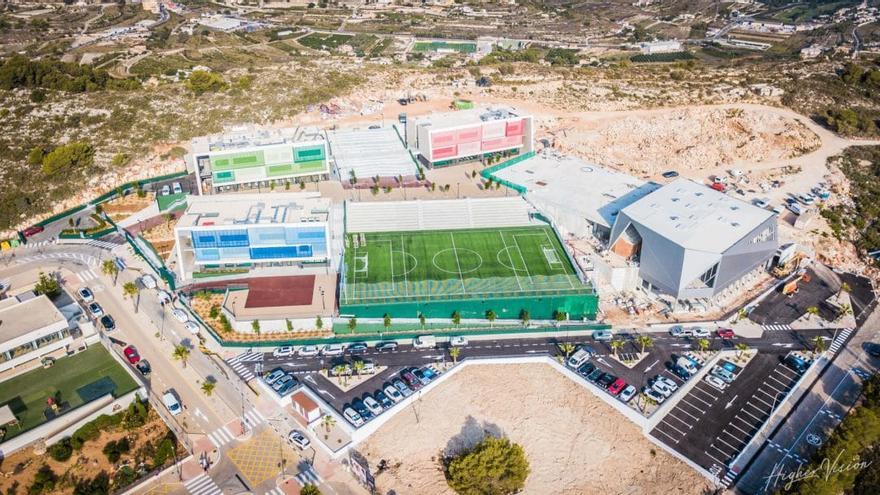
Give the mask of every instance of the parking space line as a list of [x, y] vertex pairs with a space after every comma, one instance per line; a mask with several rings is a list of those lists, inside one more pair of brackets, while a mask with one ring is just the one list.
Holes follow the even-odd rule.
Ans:
[[[769, 374], [768, 378], [773, 380], [782, 386], [783, 389], [787, 389], [789, 385], [789, 384], [784, 383], [773, 376]], [[771, 386], [766, 380], [765, 383], [769, 386]]]
[[686, 405], [690, 407], [699, 412], [701, 416], [705, 414], [705, 411], [697, 407], [683, 399], [678, 403], [678, 407], [680, 410], [682, 406]]
[[749, 406], [753, 407], [760, 415], [760, 417], [759, 421], [763, 421], [765, 419], [768, 414], [768, 412], [763, 410], [764, 409], [750, 402], [747, 402], [746, 405]]
[[[784, 392], [779, 391], [775, 394], [769, 392], [763, 388], [758, 388], [754, 395], [752, 396], [756, 396], [759, 393], [763, 393], [764, 395], [772, 400], [779, 395], [784, 393]], [[776, 390], [769, 386], [766, 388], [771, 388], [772, 390]]]
[[689, 397], [690, 397], [699, 401], [703, 403], [706, 407], [709, 407], [713, 404], [708, 402], [694, 395], [690, 395], [687, 397], [685, 397], [681, 400], [683, 401]]
[[[721, 438], [720, 434], [715, 440], [719, 442], [723, 443], [727, 446], [733, 449], [735, 454], [739, 451], [741, 447], [736, 447], [730, 444]], [[723, 430], [722, 434], [727, 432], [727, 430]], [[735, 437], [734, 437], [728, 433], [731, 437], [735, 439]]]
[[661, 433], [668, 438], [677, 444], [678, 443], [679, 443], [680, 438], [675, 438], [670, 435], [663, 430], [659, 428], [659, 425], [654, 431]]
[[800, 375], [792, 370], [791, 370], [784, 366], [778, 366], [774, 370], [774, 372], [778, 372], [779, 374], [788, 378], [792, 381], [796, 381], [796, 380]]
[[[747, 432], [743, 430], [734, 424], [732, 421], [729, 425], [737, 429], [746, 435], [750, 437], [752, 436], [752, 433]], [[747, 424], [743, 419], [736, 416], [735, 418], [740, 420]]]
[[757, 393], [752, 396], [752, 400], [753, 399], [763, 403], [764, 404], [769, 408], [769, 412], [773, 410], [773, 405], [760, 398], [757, 394]]
[[[738, 445], [737, 450], [739, 450], [743, 447], [748, 444], [748, 440], [744, 440], [738, 437], [732, 433], [726, 428], [722, 431], [722, 435], [726, 434], [736, 442], [743, 444], [739, 446]], [[717, 439], [721, 440], [721, 434]]]
[[685, 424], [690, 428], [692, 428], [692, 425], [691, 425], [680, 418], [676, 416], [673, 415], [674, 412], [678, 411], [685, 414], [691, 418], [696, 422], [698, 422], [700, 418], [698, 418], [685, 411], [680, 408], [676, 408], [667, 415], [673, 417], [679, 421]]
[[728, 465], [726, 461], [722, 461], [710, 454], [706, 451], [703, 452], [710, 458], [716, 462], [724, 466]]
[[661, 423], [664, 423], [671, 428], [682, 435], [682, 436], [686, 436], [687, 433], [680, 430], [669, 423], [667, 422], [665, 416]]
[[745, 407], [741, 408], [741, 411], [749, 415], [754, 418], [755, 418], [756, 421], [763, 422], [763, 420], [759, 418], [747, 410], [746, 410]]
[[[701, 383], [695, 386], [692, 390], [693, 391], [699, 392], [709, 397], [713, 402], [717, 400], [718, 396], [713, 394], [708, 391], [703, 389], [700, 385], [702, 385], [702, 381]], [[711, 389], [714, 390], [716, 389]]]
[[[724, 450], [715, 443], [713, 443], [712, 446], [716, 450], [729, 460], [732, 459], [736, 456], [737, 452], [735, 449], [732, 454]], [[726, 462], [725, 465], [727, 464]]]

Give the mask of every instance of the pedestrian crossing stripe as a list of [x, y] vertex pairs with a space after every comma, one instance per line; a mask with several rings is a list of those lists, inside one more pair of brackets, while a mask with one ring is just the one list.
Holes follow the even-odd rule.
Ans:
[[77, 278], [82, 282], [87, 282], [95, 279], [99, 277], [93, 270], [89, 269], [81, 272], [76, 273]]
[[216, 447], [220, 447], [234, 440], [235, 439], [234, 435], [230, 432], [226, 426], [222, 427], [212, 432], [207, 435], [211, 441]]
[[245, 413], [242, 419], [252, 428], [266, 420], [265, 418], [256, 408], [252, 408]]
[[266, 495], [286, 495], [284, 491], [280, 488], [276, 487], [266, 492]]
[[257, 353], [251, 352], [246, 352], [233, 357], [227, 361], [231, 363], [256, 362], [263, 362], [265, 354], [261, 352]]
[[203, 474], [184, 483], [184, 486], [191, 495], [222, 495], [222, 491], [212, 478], [206, 474]]
[[310, 465], [308, 468], [298, 474], [297, 474], [295, 478], [300, 485], [303, 486], [310, 484], [315, 485], [320, 485], [323, 481], [316, 471]]
[[790, 325], [780, 324], [774, 324], [772, 325], [763, 325], [762, 328], [767, 331], [785, 331], [792, 330], [791, 326]]
[[254, 373], [250, 370], [240, 363], [232, 363], [232, 367], [246, 382], [254, 378]]
[[852, 328], [845, 328], [839, 332], [837, 336], [829, 347], [829, 352], [836, 353], [843, 345], [853, 330]]

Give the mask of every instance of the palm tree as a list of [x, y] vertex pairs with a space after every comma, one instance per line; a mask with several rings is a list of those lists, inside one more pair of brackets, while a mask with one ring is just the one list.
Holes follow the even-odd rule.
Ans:
[[187, 360], [190, 355], [190, 350], [186, 346], [182, 345], [176, 345], [172, 354], [173, 359], [181, 361], [185, 368]]
[[748, 313], [745, 308], [740, 308], [737, 313], [737, 318], [735, 322], [737, 322], [741, 320], [743, 320], [748, 317]]
[[334, 374], [335, 373], [340, 384], [342, 383], [343, 377], [346, 370], [345, 366], [341, 364], [339, 364], [333, 367]]
[[461, 322], [461, 317], [460, 312], [456, 310], [456, 311], [453, 312], [452, 317], [452, 323], [457, 327]]
[[216, 385], [216, 383], [212, 381], [204, 381], [202, 384], [201, 389], [205, 395], [210, 396], [212, 395]]
[[742, 357], [743, 353], [749, 349], [748, 345], [744, 343], [736, 343], [735, 347], [737, 351], [737, 359], [739, 359]]
[[806, 309], [807, 316], [808, 315], [807, 319], [809, 320], [812, 316], [820, 314], [819, 313], [819, 309], [815, 306], [811, 306]]
[[649, 405], [655, 405], [656, 401], [651, 397], [646, 394], [642, 393], [640, 396], [641, 397], [643, 401], [643, 405], [641, 409], [643, 413]]
[[364, 361], [358, 360], [353, 362], [352, 367], [353, 370], [355, 375], [360, 375], [360, 373], [364, 370], [365, 366], [365, 365]]
[[497, 316], [494, 310], [488, 310], [486, 313], [486, 319], [490, 322], [490, 326], [491, 328], [493, 324], [497, 317]]
[[559, 349], [563, 354], [566, 359], [574, 352], [575, 348], [574, 344], [568, 342], [564, 342], [557, 345]]
[[641, 349], [641, 353], [643, 354], [645, 353], [645, 349], [653, 346], [653, 340], [650, 336], [646, 335], [639, 335], [635, 341], [640, 345]]
[[619, 350], [625, 345], [625, 341], [617, 339], [610, 342], [610, 346], [613, 352], [615, 357], [618, 357]]
[[461, 348], [457, 347], [451, 347], [449, 350], [450, 357], [452, 358], [453, 362], [453, 364], [456, 364], [461, 351]]
[[839, 320], [845, 317], [845, 316], [853, 314], [853, 310], [851, 305], [847, 304], [841, 304], [839, 307], [838, 314], [836, 319]]
[[106, 275], [113, 277], [115, 287], [119, 270], [117, 265], [113, 260], [107, 259], [102, 262], [101, 268], [101, 272]]
[[123, 286], [123, 296], [127, 298], [132, 298], [134, 305], [135, 314], [138, 310], [139, 300], [139, 294], [140, 290], [137, 285], [133, 282], [126, 282]]
[[321, 317], [317, 315], [315, 323], [316, 329], [321, 330], [322, 330], [323, 326], [323, 321]]
[[851, 286], [845, 281], [841, 283], [837, 296], [839, 297], [841, 293], [850, 293], [851, 291]]
[[700, 351], [701, 352], [705, 352], [709, 349], [710, 343], [709, 339], [702, 338], [698, 340], [697, 339], [697, 344]]
[[[330, 415], [325, 415], [322, 419], [321, 423], [324, 428], [327, 434], [329, 434], [330, 430], [336, 425], [336, 420]], [[325, 439], [326, 437], [327, 435], [325, 435]]]
[[348, 329], [353, 333], [354, 333], [357, 327], [357, 319], [353, 317], [349, 320], [348, 325]]
[[386, 313], [384, 316], [383, 321], [383, 325], [385, 329], [386, 333], [390, 328], [392, 324], [392, 320], [390, 315]]
[[426, 318], [424, 314], [420, 312], [419, 317], [420, 326], [424, 329], [426, 325]]
[[817, 356], [825, 351], [825, 341], [823, 337], [819, 335], [810, 340], [814, 347], [813, 352], [814, 356]]
[[525, 309], [521, 311], [520, 318], [524, 327], [528, 327], [530, 322], [530, 313], [529, 311]]

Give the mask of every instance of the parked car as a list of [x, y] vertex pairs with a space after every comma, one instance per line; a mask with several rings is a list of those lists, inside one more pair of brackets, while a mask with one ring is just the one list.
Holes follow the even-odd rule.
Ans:
[[320, 348], [315, 345], [306, 345], [298, 348], [296, 352], [298, 356], [304, 357], [317, 356], [320, 352]]
[[732, 329], [724, 328], [719, 328], [716, 332], [717, 336], [722, 339], [726, 339], [727, 340], [732, 339], [735, 337], [735, 333]]
[[365, 421], [368, 421], [373, 418], [374, 415], [372, 413], [360, 399], [356, 399], [352, 402], [352, 406]]
[[394, 403], [383, 390], [377, 390], [374, 395], [376, 399], [382, 406], [385, 409], [392, 407]]
[[294, 350], [293, 346], [282, 346], [274, 349], [273, 354], [274, 357], [289, 357], [294, 355]]
[[610, 373], [605, 372], [596, 382], [601, 388], [607, 389], [613, 382], [617, 380], [617, 377]]
[[691, 375], [688, 370], [681, 366], [677, 364], [672, 364], [669, 369], [677, 376], [681, 379], [685, 381], [689, 379]]
[[112, 331], [116, 328], [114, 319], [109, 314], [101, 317], [99, 321], [103, 328], [107, 331]]
[[166, 304], [170, 303], [172, 299], [170, 295], [170, 294], [165, 291], [159, 290], [156, 295], [157, 299], [158, 302], [163, 305]]
[[169, 391], [164, 394], [162, 398], [163, 403], [170, 413], [175, 416], [181, 413], [182, 409], [180, 404], [175, 394]]
[[338, 356], [343, 354], [345, 350], [344, 346], [341, 344], [326, 344], [321, 352], [322, 355], [327, 356]]
[[716, 376], [710, 374], [705, 376], [704, 381], [711, 386], [721, 391], [722, 391], [728, 387], [728, 385], [725, 381], [721, 379]]
[[665, 178], [669, 179], [670, 178], [674, 178], [679, 176], [679, 172], [670, 170], [662, 173], [662, 177]]
[[753, 204], [758, 207], [761, 208], [767, 208], [770, 204], [770, 199], [768, 198], [757, 198], [753, 200]]
[[383, 412], [383, 408], [379, 402], [375, 400], [372, 396], [366, 395], [363, 400], [364, 404], [370, 411], [374, 416], [377, 416]]
[[576, 350], [568, 359], [566, 362], [567, 366], [573, 369], [577, 369], [590, 359], [590, 354], [587, 350], [581, 347]]
[[184, 323], [184, 328], [186, 328], [189, 332], [193, 334], [197, 334], [200, 332], [200, 328], [198, 324], [196, 322], [192, 321], [188, 321]]
[[594, 371], [596, 370], [596, 366], [590, 362], [586, 362], [581, 366], [577, 369], [577, 373], [583, 377], [586, 378]]
[[163, 185], [160, 191], [160, 195], [165, 196], [165, 195], [169, 195], [171, 190], [170, 189], [169, 185], [165, 184], [167, 185]]
[[421, 349], [436, 348], [436, 338], [432, 335], [422, 335], [414, 338], [413, 343], [413, 348]]
[[419, 390], [423, 386], [421, 382], [411, 371], [406, 370], [401, 373], [401, 377], [407, 385], [413, 390]]
[[277, 392], [283, 387], [294, 380], [293, 376], [285, 373], [284, 375], [274, 382], [271, 386], [273, 390]]
[[793, 370], [802, 375], [806, 371], [809, 366], [807, 362], [803, 359], [793, 354], [789, 354], [784, 360], [784, 364]]
[[876, 357], [880, 357], [880, 344], [875, 343], [871, 342], [865, 343], [865, 351], [871, 356]]
[[654, 388], [646, 386], [643, 390], [643, 394], [655, 401], [658, 405], [664, 403], [666, 396], [659, 392], [654, 389]]
[[612, 332], [608, 330], [593, 331], [592, 338], [596, 341], [611, 341], [613, 337]]
[[665, 384], [673, 393], [678, 389], [678, 385], [671, 379], [667, 377], [662, 375], [658, 375], [657, 380]]
[[140, 281], [143, 286], [148, 289], [157, 289], [157, 281], [151, 274], [145, 274], [140, 277]]
[[798, 195], [798, 200], [802, 202], [805, 205], [809, 206], [814, 204], [815, 202], [815, 198], [812, 194], [808, 193], [806, 193]]
[[627, 385], [620, 393], [618, 396], [618, 399], [625, 403], [630, 401], [634, 397], [637, 392], [637, 388], [632, 385]]
[[604, 371], [598, 368], [597, 368], [587, 376], [588, 380], [595, 383], [596, 382], [604, 375]]
[[301, 431], [294, 429], [288, 434], [287, 439], [288, 443], [297, 447], [301, 450], [307, 449], [310, 445], [310, 441]]
[[414, 393], [412, 389], [410, 389], [401, 379], [397, 379], [393, 381], [394, 387], [405, 397], [409, 397]]
[[395, 403], [400, 402], [404, 397], [400, 390], [399, 390], [392, 385], [388, 385], [383, 390], [386, 396]]
[[86, 303], [92, 302], [94, 298], [92, 291], [87, 287], [80, 287], [77, 292], [82, 301]]
[[800, 206], [795, 202], [787, 204], [787, 207], [790, 211], [796, 215], [801, 215], [803, 211], [802, 210]]
[[608, 386], [608, 392], [612, 395], [616, 396], [622, 392], [625, 387], [627, 387], [627, 383], [622, 378], [618, 378]]
[[673, 392], [671, 388], [670, 388], [663, 382], [658, 380], [654, 380], [651, 384], [651, 388], [657, 392], [665, 397], [671, 396]]
[[679, 325], [674, 326], [670, 327], [669, 332], [671, 336], [676, 337], [684, 337], [692, 335], [692, 330]]
[[691, 332], [694, 337], [701, 338], [705, 338], [710, 336], [711, 334], [709, 330], [701, 327], [692, 327]]
[[431, 380], [432, 376], [426, 372], [427, 368], [420, 369], [412, 368], [412, 372], [423, 386], [429, 384]]
[[351, 423], [356, 427], [362, 426], [365, 422], [363, 418], [351, 407], [346, 407], [343, 412], [344, 417]]
[[735, 377], [732, 373], [725, 369], [717, 366], [715, 366], [710, 373], [710, 374], [719, 378], [727, 383], [731, 383], [735, 378]]
[[140, 361], [140, 357], [135, 347], [131, 345], [124, 348], [123, 353], [126, 358], [130, 364], [135, 365]]
[[365, 354], [368, 350], [368, 345], [363, 342], [356, 342], [351, 344], [347, 347], [346, 351], [351, 354]]
[[269, 374], [268, 373], [264, 379], [266, 384], [271, 386], [286, 375], [286, 373], [283, 369], [279, 368], [275, 368]]
[[466, 338], [462, 336], [454, 336], [449, 338], [449, 347], [463, 347], [468, 345], [468, 342]]
[[355, 358], [354, 361], [364, 363], [360, 373], [372, 374], [376, 372], [376, 368], [375, 363], [369, 360], [365, 360], [361, 358]]
[[389, 341], [385, 342], [380, 342], [375, 345], [375, 349], [380, 352], [389, 351], [395, 351], [398, 347], [398, 343], [393, 341]]
[[32, 226], [27, 228], [22, 231], [23, 236], [27, 238], [42, 232], [44, 231], [44, 227], [40, 226]]
[[135, 366], [138, 371], [145, 377], [149, 376], [151, 372], [151, 367], [148, 361], [142, 358]]
[[174, 308], [171, 313], [173, 317], [177, 320], [182, 323], [184, 323], [188, 321], [188, 316], [186, 312], [178, 308]]
[[182, 193], [182, 188], [180, 183], [178, 182], [174, 182], [172, 185], [172, 189], [174, 194], [178, 194]]
[[101, 306], [96, 302], [92, 302], [88, 305], [88, 309], [92, 316], [97, 318], [103, 315], [103, 310]]
[[293, 390], [299, 386], [299, 381], [294, 378], [292, 380], [284, 382], [286, 383], [280, 387], [276, 392], [279, 396], [284, 397], [289, 394], [293, 392]]

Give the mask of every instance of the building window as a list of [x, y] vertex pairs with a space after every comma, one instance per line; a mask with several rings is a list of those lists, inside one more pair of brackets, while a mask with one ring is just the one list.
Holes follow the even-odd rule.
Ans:
[[716, 277], [719, 264], [717, 263], [710, 268], [700, 276], [700, 280], [708, 287], [714, 287]]
[[750, 244], [756, 244], [769, 241], [773, 239], [773, 230], [771, 226], [767, 226], [767, 227], [750, 240]]

